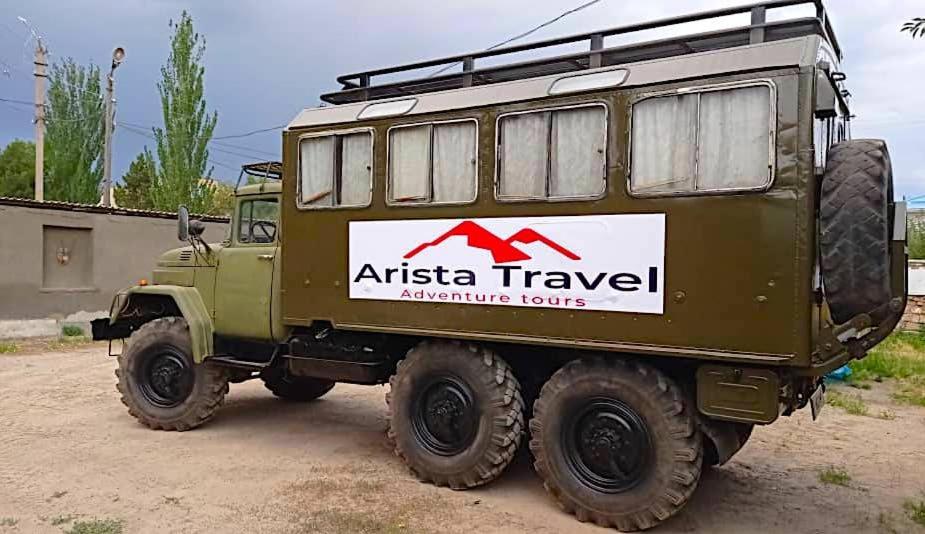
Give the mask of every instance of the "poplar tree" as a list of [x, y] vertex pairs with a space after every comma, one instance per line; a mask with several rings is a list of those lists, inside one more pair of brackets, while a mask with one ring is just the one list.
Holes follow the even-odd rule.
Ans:
[[104, 129], [103, 119], [104, 111], [99, 68], [91, 64], [86, 67], [77, 63], [71, 58], [65, 58], [62, 63], [53, 64], [49, 74], [49, 86], [46, 113], [47, 121], [45, 143], [45, 195], [47, 199], [73, 202], [95, 204], [100, 200], [100, 183], [103, 175], [102, 152]]
[[204, 70], [202, 60], [205, 49], [205, 39], [194, 31], [192, 17], [184, 10], [178, 23], [171, 20], [170, 26], [173, 30], [170, 52], [166, 65], [161, 68], [161, 80], [157, 85], [161, 100], [163, 128], [154, 128], [158, 163], [154, 186], [151, 190], [151, 203], [156, 210], [175, 211], [180, 204], [187, 205], [193, 213], [208, 213], [212, 211], [214, 192], [208, 181], [203, 179], [211, 174], [212, 169], [207, 169], [209, 153], [207, 145], [211, 138], [217, 121], [217, 112], [207, 112], [204, 94]]

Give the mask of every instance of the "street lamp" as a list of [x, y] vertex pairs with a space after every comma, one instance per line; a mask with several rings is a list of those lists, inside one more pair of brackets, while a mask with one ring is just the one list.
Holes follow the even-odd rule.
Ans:
[[103, 205], [107, 207], [111, 206], [112, 189], [111, 170], [112, 144], [115, 99], [114, 98], [114, 72], [122, 62], [125, 56], [124, 48], [118, 47], [113, 50], [112, 56], [111, 69], [107, 77], [107, 88], [105, 116], [104, 157], [103, 188]]

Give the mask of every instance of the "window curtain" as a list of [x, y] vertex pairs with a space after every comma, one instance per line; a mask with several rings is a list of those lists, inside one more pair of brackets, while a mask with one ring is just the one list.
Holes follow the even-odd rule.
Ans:
[[465, 202], [474, 200], [476, 195], [477, 168], [476, 163], [476, 144], [477, 136], [476, 125], [470, 122], [435, 124], [433, 140], [433, 202]]
[[367, 132], [346, 135], [342, 137], [342, 160], [340, 206], [365, 206], [371, 201], [372, 135]]
[[635, 192], [648, 193], [680, 192], [693, 190], [696, 150], [696, 136], [699, 94], [646, 99], [634, 105], [632, 121], [632, 167], [631, 176], [632, 188]]
[[702, 93], [701, 98], [700, 123], [700, 136], [698, 154], [698, 190], [711, 190], [756, 188], [767, 184], [770, 174], [769, 164], [770, 126], [770, 88], [757, 86], [737, 89]]
[[334, 136], [303, 139], [300, 143], [300, 163], [301, 203], [305, 205], [320, 206], [332, 206], [334, 199], [333, 191], [334, 177]]
[[500, 195], [504, 197], [525, 198], [543, 198], [546, 194], [546, 181], [547, 169], [549, 112], [539, 112], [507, 116], [501, 119], [501, 150]]
[[603, 190], [605, 168], [606, 136], [606, 112], [601, 106], [572, 109], [553, 112], [550, 189], [549, 193], [551, 197], [567, 197], [592, 196], [600, 194]]
[[394, 129], [389, 133], [390, 141], [389, 156], [391, 188], [390, 198], [394, 201], [426, 201], [430, 199], [430, 142], [431, 126], [406, 127]]

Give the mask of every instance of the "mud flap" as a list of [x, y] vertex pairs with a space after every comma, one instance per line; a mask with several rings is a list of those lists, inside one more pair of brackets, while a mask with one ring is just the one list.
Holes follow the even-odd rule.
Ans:
[[813, 422], [818, 418], [818, 417], [825, 404], [825, 387], [824, 382], [820, 382], [815, 391], [811, 396], [809, 401], [811, 409]]

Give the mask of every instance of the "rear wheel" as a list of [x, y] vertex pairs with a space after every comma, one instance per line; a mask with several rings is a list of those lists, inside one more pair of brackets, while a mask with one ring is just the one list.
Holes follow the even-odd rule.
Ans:
[[696, 428], [692, 410], [678, 386], [656, 369], [639, 364], [616, 361], [593, 360], [571, 362], [555, 373], [542, 389], [530, 425], [532, 436], [530, 448], [535, 458], [534, 465], [548, 491], [564, 509], [579, 519], [628, 532], [652, 528], [677, 513], [690, 498], [700, 479], [703, 456], [702, 436]]
[[119, 368], [115, 371], [122, 402], [128, 407], [129, 413], [145, 425], [153, 429], [185, 431], [199, 426], [212, 418], [228, 390], [228, 378], [225, 370], [206, 364], [196, 364], [193, 360], [188, 325], [184, 319], [177, 317], [165, 317], [148, 322], [133, 333], [119, 359]]
[[456, 489], [465, 489], [488, 483], [498, 477], [511, 461], [522, 439], [524, 429], [523, 404], [519, 385], [506, 362], [490, 350], [470, 345], [445, 342], [425, 342], [412, 349], [398, 367], [390, 382], [391, 389], [387, 397], [390, 424], [389, 435], [395, 446], [395, 452], [421, 480]]
[[294, 376], [284, 369], [274, 369], [261, 375], [265, 387], [276, 396], [286, 401], [299, 402], [306, 402], [318, 399], [335, 387], [335, 382], [318, 378]]

